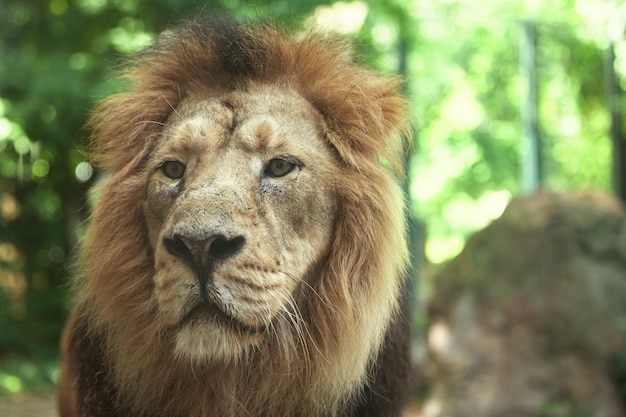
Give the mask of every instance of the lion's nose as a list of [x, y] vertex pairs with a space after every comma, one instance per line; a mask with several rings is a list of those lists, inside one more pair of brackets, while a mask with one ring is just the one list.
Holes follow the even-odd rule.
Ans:
[[244, 236], [237, 236], [232, 239], [220, 234], [213, 235], [205, 239], [198, 240], [178, 234], [170, 238], [164, 239], [164, 246], [169, 253], [189, 263], [195, 267], [206, 268], [217, 262], [225, 260], [231, 257], [237, 253], [243, 248], [245, 241]]

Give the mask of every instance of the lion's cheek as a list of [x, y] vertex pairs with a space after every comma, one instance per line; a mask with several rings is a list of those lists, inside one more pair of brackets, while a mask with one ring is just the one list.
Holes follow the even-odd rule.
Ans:
[[183, 316], [186, 303], [188, 299], [189, 288], [193, 285], [193, 278], [189, 274], [185, 267], [179, 264], [160, 260], [157, 254], [157, 267], [153, 278], [155, 286], [155, 295], [160, 314], [159, 315], [165, 326], [177, 326]]
[[308, 271], [310, 267], [317, 265], [324, 257], [328, 252], [332, 238], [332, 221], [334, 210], [328, 209], [318, 212], [310, 209], [292, 216], [290, 220], [294, 225], [291, 233], [285, 233], [285, 249], [282, 258], [285, 265], [289, 271], [296, 272], [295, 276], [304, 277]]
[[143, 204], [143, 211], [149, 238], [150, 245], [154, 250], [158, 243], [159, 235], [174, 202], [175, 196], [172, 187], [167, 187], [152, 178], [146, 190], [145, 198]]

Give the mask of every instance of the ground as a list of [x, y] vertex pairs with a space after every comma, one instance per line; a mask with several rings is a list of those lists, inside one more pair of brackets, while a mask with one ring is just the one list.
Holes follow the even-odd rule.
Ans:
[[6, 400], [0, 400], [0, 416], [9, 417], [57, 417], [56, 399], [53, 394], [46, 395], [26, 393], [19, 393]]
[[[0, 416], [5, 417], [57, 417], [56, 399], [54, 394], [43, 395], [27, 393], [20, 393], [7, 400], [0, 400]], [[403, 417], [422, 417], [417, 406], [411, 405], [406, 410]]]

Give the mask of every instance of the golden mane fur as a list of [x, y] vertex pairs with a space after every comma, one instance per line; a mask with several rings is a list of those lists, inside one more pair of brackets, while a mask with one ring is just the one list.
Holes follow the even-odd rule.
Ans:
[[[399, 94], [399, 80], [372, 72], [354, 62], [344, 41], [317, 32], [294, 37], [270, 25], [209, 24], [194, 20], [163, 34], [155, 45], [136, 57], [122, 74], [132, 85], [130, 91], [113, 95], [98, 106], [89, 122], [93, 141], [91, 159], [98, 168], [110, 172], [110, 177], [97, 188], [97, 197], [80, 256], [75, 285], [78, 299], [64, 339], [65, 356], [72, 354], [73, 326], [82, 321], [87, 338], [102, 335], [103, 360], [110, 365], [113, 385], [129, 415], [208, 416], [333, 416], [342, 413], [367, 382], [389, 326], [398, 309], [407, 252], [405, 240], [404, 200], [390, 167], [402, 167], [402, 145], [399, 133], [406, 125], [406, 104]], [[235, 360], [216, 363], [193, 362], [173, 355], [171, 335], [165, 331], [154, 297], [154, 253], [150, 246], [144, 208], [148, 159], [163, 141], [163, 129], [185, 98], [198, 93], [207, 98], [264, 85], [303, 97], [321, 116], [318, 129], [336, 158], [342, 179], [332, 186], [337, 207], [329, 248], [311, 283], [312, 296], [301, 300], [298, 308], [306, 330], [298, 332], [286, 325], [267, 336], [261, 344]], [[76, 393], [71, 393], [78, 367], [65, 357], [61, 387], [61, 408], [67, 416], [76, 411]]]

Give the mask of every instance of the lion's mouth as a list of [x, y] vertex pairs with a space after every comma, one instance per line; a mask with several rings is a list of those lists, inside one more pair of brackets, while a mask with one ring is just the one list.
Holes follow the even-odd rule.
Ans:
[[204, 301], [199, 303], [188, 312], [179, 323], [180, 328], [192, 323], [200, 323], [208, 321], [214, 321], [226, 326], [238, 332], [252, 336], [262, 332], [264, 329], [250, 326], [230, 315], [216, 305], [210, 302]]

